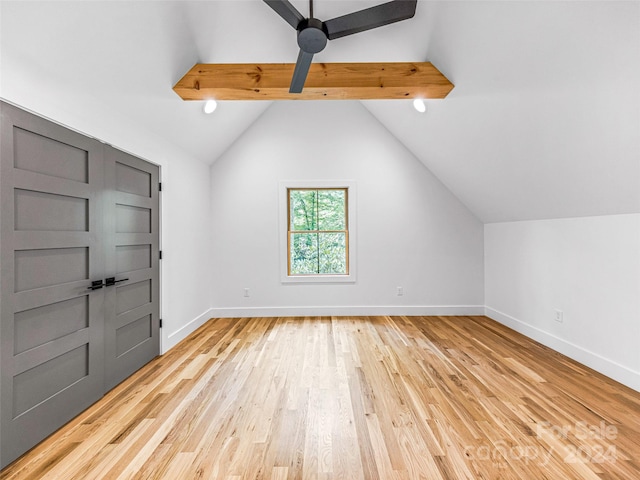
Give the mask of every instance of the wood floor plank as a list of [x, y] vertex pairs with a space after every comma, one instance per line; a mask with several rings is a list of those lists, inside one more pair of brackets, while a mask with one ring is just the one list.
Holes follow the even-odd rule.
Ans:
[[611, 380], [485, 317], [317, 317], [212, 319], [162, 357], [151, 362], [57, 432], [0, 472], [0, 480], [73, 479], [326, 479], [402, 479], [640, 479], [640, 394]]

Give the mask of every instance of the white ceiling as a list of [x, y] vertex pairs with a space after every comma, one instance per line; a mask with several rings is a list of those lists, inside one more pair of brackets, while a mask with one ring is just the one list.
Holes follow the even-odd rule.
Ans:
[[[640, 212], [640, 3], [636, 1], [420, 1], [413, 19], [330, 42], [326, 49], [315, 57], [317, 61], [432, 61], [456, 86], [447, 99], [429, 102], [427, 114], [419, 115], [407, 101], [365, 101], [364, 106], [484, 222]], [[2, 79], [0, 94], [11, 101], [11, 91], [1, 87], [16, 81], [6, 66], [20, 68], [20, 75], [38, 76], [38, 81], [53, 84], [79, 102], [89, 98], [144, 130], [153, 132], [189, 155], [212, 164], [270, 106], [270, 102], [222, 102], [214, 115], [204, 116], [199, 102], [183, 102], [170, 88], [196, 62], [294, 62], [298, 53], [294, 30], [260, 0], [207, 1], [144, 1], [0, 2]], [[315, 0], [315, 16], [324, 20], [382, 2], [365, 0], [355, 1]], [[296, 0], [291, 2], [306, 16], [309, 2]], [[317, 141], [330, 141], [319, 132]]]

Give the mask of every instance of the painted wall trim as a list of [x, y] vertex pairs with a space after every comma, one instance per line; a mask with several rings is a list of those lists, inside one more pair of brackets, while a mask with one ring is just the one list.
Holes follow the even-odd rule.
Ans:
[[218, 318], [265, 317], [321, 316], [353, 316], [364, 315], [368, 316], [383, 315], [436, 316], [451, 316], [484, 315], [484, 305], [436, 305], [434, 306], [331, 306], [263, 307], [247, 307], [213, 308], [209, 311], [213, 317]]
[[485, 315], [490, 318], [550, 348], [635, 390], [640, 392], [640, 373], [575, 344], [551, 334], [530, 324], [487, 306], [485, 310]]
[[[185, 338], [215, 315], [212, 314], [213, 309], [209, 309], [204, 312], [184, 325], [174, 332], [168, 335], [162, 345], [162, 354], [167, 352]], [[165, 323], [165, 329], [167, 326], [165, 321]]]

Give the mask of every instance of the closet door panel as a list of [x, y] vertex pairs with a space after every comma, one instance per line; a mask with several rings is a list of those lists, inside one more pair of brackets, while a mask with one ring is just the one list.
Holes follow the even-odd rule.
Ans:
[[102, 290], [88, 290], [92, 280], [102, 278], [104, 270], [103, 229], [101, 197], [104, 181], [103, 146], [98, 142], [9, 105], [1, 103], [0, 198], [2, 205], [0, 224], [1, 289], [0, 294], [0, 356], [1, 362], [0, 407], [0, 464], [4, 466], [54, 431], [102, 396], [104, 389], [104, 296]]
[[108, 276], [113, 278], [115, 283], [105, 288], [105, 365], [106, 391], [116, 385], [159, 354], [159, 167], [108, 146], [105, 151], [106, 183], [108, 187], [105, 227], [106, 253]]

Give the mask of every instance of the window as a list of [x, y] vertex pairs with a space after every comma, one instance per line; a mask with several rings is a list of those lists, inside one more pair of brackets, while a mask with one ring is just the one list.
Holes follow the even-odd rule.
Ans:
[[349, 270], [348, 253], [348, 212], [347, 208], [348, 192], [347, 188], [331, 189], [312, 189], [288, 188], [288, 275], [347, 275]]
[[280, 198], [281, 280], [286, 283], [335, 283], [355, 281], [355, 183], [350, 181], [338, 181], [294, 182], [280, 182]]

